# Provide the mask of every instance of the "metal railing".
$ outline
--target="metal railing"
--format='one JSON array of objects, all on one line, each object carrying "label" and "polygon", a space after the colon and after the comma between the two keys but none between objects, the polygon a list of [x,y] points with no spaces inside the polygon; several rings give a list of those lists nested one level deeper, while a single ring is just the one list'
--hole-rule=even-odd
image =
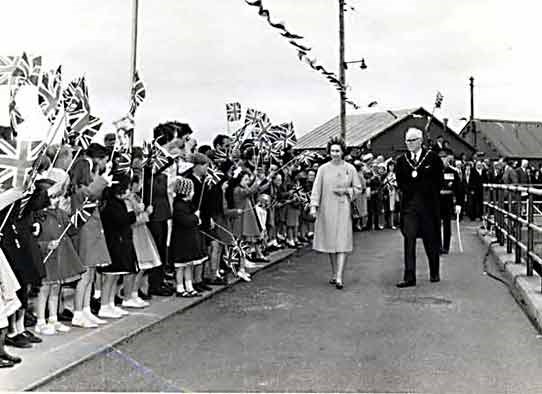
[{"label": "metal railing", "polygon": [[[540,212],[539,205],[541,201],[535,197],[542,197],[542,188],[518,185],[490,184],[484,184],[484,220],[486,224],[486,229],[495,231],[497,242],[502,246],[506,245],[507,254],[514,252],[516,264],[526,264],[526,276],[532,276],[534,271],[542,278],[542,259],[535,250],[535,236],[540,235],[538,243],[542,244],[542,227],[535,222],[539,219],[542,224],[542,215],[534,212]],[[542,291],[542,280],[541,282],[541,293]]]}]

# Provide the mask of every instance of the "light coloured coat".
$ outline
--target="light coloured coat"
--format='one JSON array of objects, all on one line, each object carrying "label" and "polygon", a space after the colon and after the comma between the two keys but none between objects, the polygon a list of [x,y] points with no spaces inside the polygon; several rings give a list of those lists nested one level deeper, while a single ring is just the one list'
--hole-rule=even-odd
[{"label": "light coloured coat", "polygon": [[331,253],[345,253],[353,251],[353,237],[351,204],[353,198],[361,191],[361,183],[357,172],[354,166],[345,162],[338,164],[328,162],[318,169],[311,196],[311,207],[317,207],[317,213],[315,225],[315,233],[313,243],[313,249],[320,252]]}]

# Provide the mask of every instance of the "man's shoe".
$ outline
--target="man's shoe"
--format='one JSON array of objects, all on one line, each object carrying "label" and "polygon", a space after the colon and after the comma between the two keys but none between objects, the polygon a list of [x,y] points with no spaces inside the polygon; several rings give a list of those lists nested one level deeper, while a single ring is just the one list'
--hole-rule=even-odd
[{"label": "man's shoe", "polygon": [[42,341],[42,339],[33,334],[31,331],[27,330],[26,330],[21,334],[31,343],[41,343]]},{"label": "man's shoe", "polygon": [[15,363],[11,361],[6,359],[0,358],[0,368],[9,368],[15,366]]},{"label": "man's shoe", "polygon": [[12,337],[6,336],[5,339],[5,345],[14,347],[19,348],[32,348],[32,344],[21,334],[19,334]]},{"label": "man's shoe", "polygon": [[414,281],[403,281],[396,284],[397,289],[398,288],[416,287],[416,282]]},{"label": "man's shoe", "polygon": [[431,277],[430,280],[430,282],[436,283],[434,282],[440,282],[440,277]]},{"label": "man's shoe", "polygon": [[19,357],[15,356],[9,354],[4,351],[5,352],[0,353],[0,359],[9,361],[15,364],[23,362],[21,361],[23,360]]}]

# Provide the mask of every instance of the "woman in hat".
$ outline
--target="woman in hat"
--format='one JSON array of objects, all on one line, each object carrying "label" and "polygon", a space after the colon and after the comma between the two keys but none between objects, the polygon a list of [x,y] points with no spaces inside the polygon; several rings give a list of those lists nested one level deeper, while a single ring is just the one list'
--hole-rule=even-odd
[{"label": "woman in hat", "polygon": [[343,140],[339,138],[332,138],[327,144],[327,152],[331,157],[331,161],[321,166],[317,173],[311,196],[311,214],[316,217],[315,232],[313,243],[314,250],[328,254],[332,272],[331,284],[335,285],[337,289],[343,289],[343,273],[346,263],[347,254],[353,250],[353,232],[351,208],[351,202],[360,191],[361,185],[355,167],[342,159],[346,151],[346,146]]}]

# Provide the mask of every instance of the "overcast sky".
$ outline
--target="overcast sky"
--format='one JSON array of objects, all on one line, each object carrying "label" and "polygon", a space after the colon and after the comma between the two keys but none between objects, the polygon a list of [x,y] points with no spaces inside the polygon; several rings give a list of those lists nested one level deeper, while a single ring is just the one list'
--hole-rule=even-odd
[{"label": "overcast sky", "polygon": [[[542,107],[540,103],[542,59],[538,38],[542,36],[541,7],[532,0],[501,1],[497,0],[348,0],[356,10],[346,15],[346,60],[365,59],[369,69],[348,68],[347,77],[350,97],[363,107],[354,113],[424,106],[431,111],[437,89],[444,94],[443,108],[436,113],[439,118],[448,117],[453,128],[459,130],[464,124],[459,118],[470,115],[468,77],[475,76],[475,111],[477,117],[522,120],[542,120]],[[234,101],[267,112],[273,123],[293,121],[299,137],[339,113],[338,94],[322,76],[298,60],[295,49],[243,0],[140,0],[138,55],[138,68],[146,85],[148,98],[138,110],[136,117],[136,138],[140,140],[150,135],[154,126],[169,119],[189,122],[199,143],[209,142],[214,134],[226,130],[225,103]],[[47,69],[63,64],[64,81],[84,74],[88,81],[92,113],[104,119],[104,132],[114,129],[111,122],[127,112],[130,84],[131,0],[19,0],[3,2],[3,18],[0,28],[3,55],[17,55],[23,52],[42,55]],[[311,55],[327,68],[338,72],[338,0],[263,0],[273,20],[285,22],[289,30],[305,37],[303,43],[313,48]],[[0,86],[0,124],[8,124],[7,87]],[[379,107],[368,109],[367,103],[377,100]]]}]

